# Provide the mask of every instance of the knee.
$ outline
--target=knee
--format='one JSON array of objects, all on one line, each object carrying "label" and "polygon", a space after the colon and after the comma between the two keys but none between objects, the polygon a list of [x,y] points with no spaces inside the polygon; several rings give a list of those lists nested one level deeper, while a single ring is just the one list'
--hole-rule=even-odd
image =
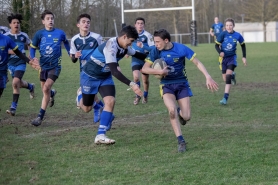
[{"label": "knee", "polygon": [[177,111],[174,107],[173,108],[169,108],[168,110],[170,118],[171,119],[175,119],[175,115]]},{"label": "knee", "polygon": [[140,81],[139,77],[138,76],[134,76],[134,81],[135,83]]},{"label": "knee", "polygon": [[87,113],[91,111],[92,109],[91,105],[90,107],[84,106],[81,107],[84,112]]},{"label": "knee", "polygon": [[44,85],[42,89],[43,93],[46,94],[50,94],[50,92],[51,88],[49,86],[45,85]]},{"label": "knee", "polygon": [[112,109],[114,107],[115,103],[115,98],[113,97],[114,98],[105,99],[104,102],[106,108],[111,108]]},{"label": "knee", "polygon": [[12,85],[13,89],[17,89],[20,88],[20,84],[17,82],[13,82]]},{"label": "knee", "polygon": [[232,75],[231,74],[227,74],[226,77],[226,84],[231,84]]}]

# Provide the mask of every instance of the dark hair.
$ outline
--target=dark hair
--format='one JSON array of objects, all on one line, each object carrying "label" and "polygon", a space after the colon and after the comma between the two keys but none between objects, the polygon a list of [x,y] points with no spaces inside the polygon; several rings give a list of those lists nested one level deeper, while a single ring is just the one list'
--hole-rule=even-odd
[{"label": "dark hair", "polygon": [[170,43],[171,39],[171,37],[168,31],[164,29],[160,29],[155,31],[154,32],[153,36],[155,37],[159,37],[164,40],[167,39],[168,39]]},{"label": "dark hair", "polygon": [[228,22],[232,22],[233,26],[235,26],[235,23],[233,19],[231,18],[227,18],[225,21],[225,25],[227,21]]},{"label": "dark hair", "polygon": [[135,20],[135,25],[138,20],[142,20],[144,23],[145,25],[145,19],[141,17],[137,17]]},{"label": "dark hair", "polygon": [[11,15],[7,17],[8,22],[11,23],[13,19],[17,19],[21,24],[21,22],[23,19],[21,14],[11,14]]},{"label": "dark hair", "polygon": [[88,18],[90,21],[91,19],[90,15],[85,13],[86,14],[82,14],[77,17],[77,23],[79,23],[80,19],[84,18]]},{"label": "dark hair", "polygon": [[137,30],[135,29],[136,28],[130,25],[123,27],[121,31],[120,32],[119,37],[120,37],[126,34],[127,37],[130,38],[134,38],[135,40],[139,37],[138,34]]},{"label": "dark hair", "polygon": [[43,21],[45,17],[47,14],[51,14],[54,18],[54,15],[51,11],[47,10],[46,10],[41,14],[41,18]]}]

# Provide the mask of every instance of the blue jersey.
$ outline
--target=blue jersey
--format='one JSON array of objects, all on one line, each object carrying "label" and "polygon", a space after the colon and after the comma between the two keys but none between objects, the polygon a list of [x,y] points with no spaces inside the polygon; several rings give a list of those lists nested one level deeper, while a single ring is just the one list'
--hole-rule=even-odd
[{"label": "blue jersey", "polygon": [[[138,39],[133,42],[132,44],[132,48],[137,51],[143,53],[147,53],[151,51],[151,46],[155,45],[154,44],[153,36],[148,32],[144,30],[143,30],[139,35]],[[132,62],[136,62],[144,64],[144,61],[137,58],[136,57],[132,57]],[[142,42],[143,46],[142,48],[138,47],[137,44],[138,41]]]},{"label": "blue jersey", "polygon": [[236,52],[237,42],[241,43],[239,44],[244,44],[244,39],[240,33],[234,31],[231,33],[227,32],[229,31],[224,31],[218,36],[216,41],[214,41],[218,44],[221,44],[221,52],[224,52],[224,57],[228,57],[231,56],[236,55]]},{"label": "blue jersey", "polygon": [[5,75],[7,74],[7,70],[8,56],[9,56],[8,51],[9,49],[16,50],[18,47],[14,41],[13,41],[8,37],[4,35],[0,34],[0,75]]},{"label": "blue jersey", "polygon": [[80,70],[81,72],[83,67],[89,59],[93,52],[99,45],[103,43],[103,39],[101,35],[98,34],[93,32],[89,32],[89,34],[85,37],[83,37],[79,34],[75,35],[71,40],[71,45],[70,54],[76,54],[77,51],[81,51],[81,57],[79,58],[80,62]]},{"label": "blue jersey", "polygon": [[156,48],[152,50],[146,59],[146,62],[153,64],[153,62],[157,59],[162,58],[166,62],[169,69],[169,71],[168,75],[161,79],[161,84],[171,84],[175,83],[186,82],[188,81],[185,67],[186,61],[185,63],[186,58],[191,61],[193,60],[196,55],[196,53],[186,46],[182,44],[172,42],[173,46],[171,49],[167,50],[162,50],[160,51]]},{"label": "blue jersey", "polygon": [[[23,32],[21,32],[18,34],[12,34],[10,31],[4,34],[9,37],[18,45],[18,49],[24,54],[25,54],[25,45],[29,45],[31,43],[29,38],[27,34]],[[18,57],[17,55],[10,55],[9,58],[9,65],[17,66],[21,64],[25,64],[26,62]]]},{"label": "blue jersey", "polygon": [[68,40],[66,38],[64,31],[55,28],[51,30],[48,30],[44,29],[37,31],[32,41],[31,47],[35,49],[39,48],[40,54],[40,65],[43,70],[53,69],[54,68],[61,65],[61,58],[62,54],[61,49],[61,44],[63,41],[65,47],[69,54],[69,49],[70,49]]},{"label": "blue jersey", "polygon": [[223,30],[224,25],[220,22],[216,24],[214,24],[212,25],[211,30],[213,30],[215,36],[218,37],[219,35]]},{"label": "blue jersey", "polygon": [[109,67],[108,64],[111,63],[118,63],[119,60],[123,58],[126,54],[130,55],[134,55],[136,51],[130,47],[128,47],[128,49],[121,48],[118,44],[117,39],[118,38],[115,37],[111,38],[106,42],[102,44],[95,49],[90,58],[87,62],[83,68],[83,71],[89,76],[93,78],[100,79],[104,79],[112,75]]},{"label": "blue jersey", "polygon": [[4,26],[0,26],[0,33],[3,34],[4,34],[9,31],[9,28]]}]

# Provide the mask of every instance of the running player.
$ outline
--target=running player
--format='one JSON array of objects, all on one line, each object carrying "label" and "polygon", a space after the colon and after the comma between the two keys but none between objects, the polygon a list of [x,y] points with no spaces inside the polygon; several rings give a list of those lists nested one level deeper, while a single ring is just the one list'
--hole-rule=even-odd
[{"label": "running player", "polygon": [[130,47],[133,41],[138,38],[138,34],[135,28],[131,26],[125,26],[121,31],[118,37],[111,38],[106,42],[102,44],[95,49],[91,57],[84,66],[80,76],[80,80],[82,92],[80,91],[77,98],[83,111],[87,112],[91,111],[94,100],[95,95],[99,92],[103,99],[105,105],[101,116],[99,128],[94,142],[97,144],[114,144],[115,140],[106,137],[106,132],[111,126],[111,120],[113,117],[113,111],[115,103],[115,97],[116,91],[114,82],[112,76],[113,76],[123,83],[129,86],[137,95],[142,96],[142,92],[137,84],[131,81],[124,76],[118,68],[118,63],[126,54],[128,55],[135,56],[143,60],[145,59],[146,55],[142,53],[136,51]]},{"label": "running player", "polygon": [[[26,62],[18,57],[13,51],[14,50],[9,50],[9,52],[8,69],[13,79],[12,81],[13,93],[13,100],[9,110],[6,110],[7,113],[13,116],[15,115],[19,97],[20,93],[20,88],[25,88],[29,90],[30,94],[30,98],[32,99],[34,98],[34,94],[35,86],[33,83],[29,83],[26,81],[22,80],[24,74],[26,70]],[[20,31],[20,24],[21,26],[22,16],[19,14],[12,14],[7,18],[11,29],[6,33],[4,34],[7,36],[11,38],[17,45],[19,50],[25,55],[25,45],[30,45],[30,40],[27,34],[23,32]]]},{"label": "running player", "polygon": [[[161,91],[164,103],[168,110],[171,124],[178,141],[178,152],[182,152],[186,151],[186,143],[184,139],[181,131],[180,124],[185,125],[187,121],[189,121],[191,116],[190,103],[190,97],[193,95],[190,88],[185,68],[185,60],[186,58],[195,64],[199,70],[203,73],[206,78],[206,84],[208,89],[214,90],[218,90],[218,85],[211,77],[204,66],[196,57],[196,53],[189,48],[182,44],[171,42],[171,38],[169,32],[164,29],[159,30],[154,32],[154,41],[156,49],[153,49],[145,61],[146,61],[142,69],[142,72],[148,74],[156,74],[164,76],[161,80]],[[161,70],[153,69],[151,67],[154,61],[161,58],[168,64],[165,68]],[[176,100],[178,103],[179,108],[176,105]]]},{"label": "running player", "polygon": [[16,44],[10,37],[0,34],[0,76],[0,97],[1,97],[3,92],[6,87],[7,72],[8,66],[8,56],[9,58],[8,50],[10,49],[14,50],[13,51],[16,55],[27,63],[28,63],[35,69],[39,70],[40,68],[39,64],[37,59],[31,60],[28,58],[23,54],[21,52]]},{"label": "running player", "polygon": [[61,69],[61,55],[62,57],[61,47],[62,41],[69,55],[70,46],[65,34],[61,29],[54,28],[54,15],[50,10],[45,10],[41,15],[42,23],[44,24],[45,28],[36,32],[31,44],[30,53],[31,58],[35,58],[35,52],[39,47],[40,55],[40,64],[41,68],[40,75],[41,87],[43,94],[41,108],[38,115],[36,119],[31,122],[32,125],[37,126],[41,125],[44,117],[47,106],[52,107],[54,104],[54,97],[57,91],[51,88],[59,76]]},{"label": "running player", "polygon": [[[89,60],[91,55],[96,48],[101,44],[102,44],[103,40],[102,36],[99,34],[92,32],[89,31],[91,20],[91,18],[89,14],[82,14],[78,16],[77,21],[77,26],[79,29],[79,33],[74,36],[71,40],[71,47],[70,51],[71,57],[73,63],[76,63],[79,58],[80,64],[80,71],[81,73],[83,67],[88,60]],[[104,105],[103,102],[98,99],[97,94],[95,97],[95,101],[93,106],[94,110],[94,123],[99,122],[101,113]],[[80,107],[77,100],[77,108],[81,108]],[[80,89],[76,90],[80,92]]]},{"label": "running player", "polygon": [[[145,24],[145,19],[141,17],[137,17],[135,21],[135,27],[138,33],[139,37],[139,38],[132,43],[132,47],[137,51],[142,53],[146,53],[146,54],[150,52],[151,48],[154,44],[153,40],[153,36],[148,32],[144,30]],[[144,61],[139,59],[135,57],[132,57],[131,68],[132,66],[133,75],[133,79],[136,84],[140,87],[140,72],[144,64]],[[144,92],[143,96],[142,101],[143,104],[147,103],[148,94],[149,86],[149,75],[147,74],[142,73],[141,75],[142,79]],[[136,95],[135,99],[133,103],[136,105],[138,104],[141,98],[140,96]]]},{"label": "running player", "polygon": [[[243,55],[242,60],[245,67],[247,65],[246,56],[246,47],[244,41],[244,39],[241,34],[233,30],[233,29],[235,25],[234,20],[230,18],[229,18],[225,20],[225,27],[226,31],[222,32],[217,38],[215,47],[217,51],[219,54],[219,56],[223,58],[222,65],[222,77],[225,82],[226,82],[223,99],[219,102],[221,103],[219,104],[226,105],[228,100],[232,81],[232,75],[234,71],[237,66],[237,58],[236,51],[237,43],[238,41],[241,45]],[[221,48],[219,47],[221,44]]]}]

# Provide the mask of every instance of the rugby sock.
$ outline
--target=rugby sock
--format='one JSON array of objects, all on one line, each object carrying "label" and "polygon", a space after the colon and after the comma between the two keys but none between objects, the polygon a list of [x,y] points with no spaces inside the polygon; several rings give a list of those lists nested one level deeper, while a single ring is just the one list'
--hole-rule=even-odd
[{"label": "rugby sock", "polygon": [[139,87],[140,89],[140,81],[136,82],[136,83]]},{"label": "rugby sock", "polygon": [[54,92],[55,91],[51,90],[50,95],[52,98],[54,96]]},{"label": "rugby sock", "polygon": [[229,93],[224,93],[224,97],[227,101],[229,97]]},{"label": "rugby sock", "polygon": [[146,91],[144,91],[144,97],[146,98],[148,96],[148,92]]},{"label": "rugby sock", "polygon": [[30,83],[26,83],[28,84],[26,88],[30,91],[34,90],[33,89],[33,85],[30,84]]},{"label": "rugby sock", "polygon": [[10,109],[12,110],[16,110],[17,106],[17,102],[12,102]]},{"label": "rugby sock", "polygon": [[78,93],[77,100],[79,103],[82,98],[82,93],[80,93],[79,95]]},{"label": "rugby sock", "polygon": [[39,114],[38,113],[38,117],[40,117],[42,121],[43,120],[45,113],[45,109],[44,111],[41,107]]},{"label": "rugby sock", "polygon": [[101,134],[105,134],[107,130],[107,128],[110,122],[112,116],[112,112],[103,111],[101,115],[100,124],[98,130],[97,135]]},{"label": "rugby sock", "polygon": [[13,102],[17,103],[19,98],[19,94],[13,94]]},{"label": "rugby sock", "polygon": [[180,143],[185,142],[185,141],[182,135],[181,135],[177,137],[178,141],[178,143]]},{"label": "rugby sock", "polygon": [[233,71],[232,75],[232,79],[235,79],[235,73]]}]

